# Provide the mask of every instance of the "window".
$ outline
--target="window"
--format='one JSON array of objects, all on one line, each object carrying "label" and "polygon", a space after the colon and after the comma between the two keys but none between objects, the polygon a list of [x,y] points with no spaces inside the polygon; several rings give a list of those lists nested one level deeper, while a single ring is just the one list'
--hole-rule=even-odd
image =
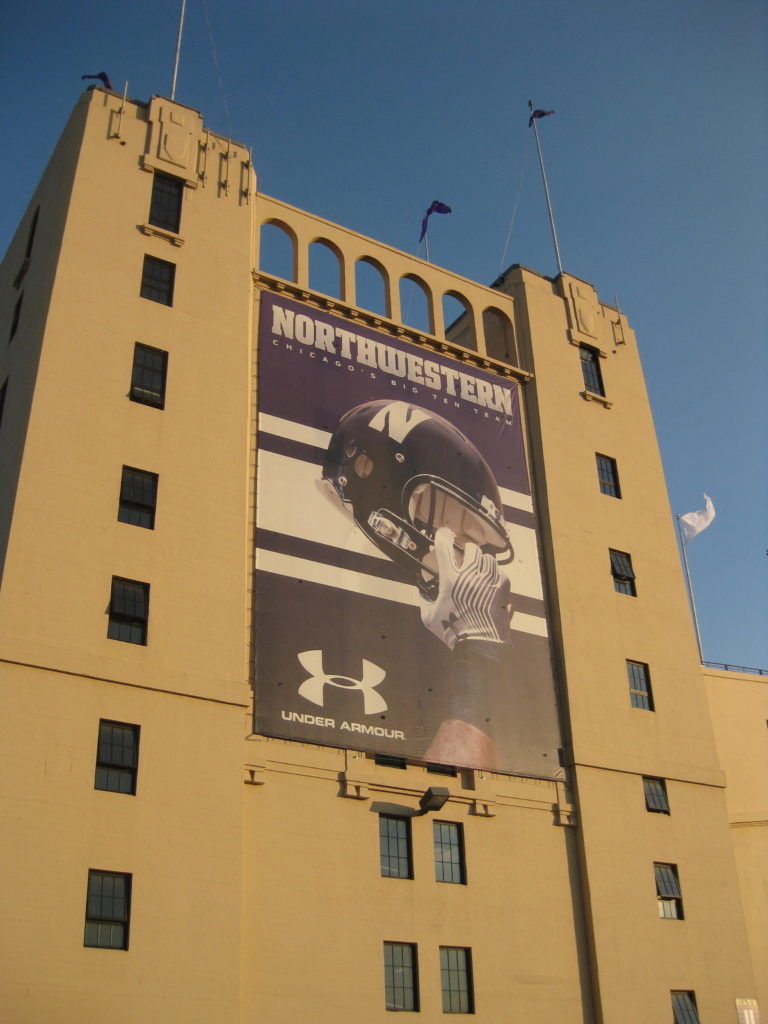
[{"label": "window", "polygon": [[9,335],[9,343],[13,340],[18,328],[20,320],[22,305],[24,297],[23,291],[15,303]]},{"label": "window", "polygon": [[141,283],[140,293],[141,297],[169,306],[172,306],[175,274],[175,265],[167,261],[145,255]]},{"label": "window", "polygon": [[134,401],[160,408],[164,407],[167,371],[168,353],[136,343],[134,353],[132,372],[130,398]]},{"label": "window", "polygon": [[614,587],[617,592],[636,597],[635,575],[632,567],[631,556],[627,553],[610,549],[611,570],[614,582]]},{"label": "window", "polygon": [[138,759],[139,726],[104,720],[100,720],[99,727],[95,781],[94,789],[133,795],[136,791],[136,783]]},{"label": "window", "polygon": [[693,991],[671,991],[671,997],[675,1024],[699,1024],[699,1018],[696,1005],[695,994]]},{"label": "window", "polygon": [[88,883],[84,946],[128,950],[128,937],[130,908],[131,874],[89,870]]},{"label": "window", "polygon": [[666,919],[684,919],[681,893],[676,865],[665,863],[654,863],[654,867],[659,913],[660,917]]},{"label": "window", "polygon": [[407,769],[407,761],[405,757],[397,755],[381,754],[375,754],[374,759],[375,764],[383,766],[387,766],[402,769]]},{"label": "window", "polygon": [[385,1003],[387,1011],[418,1011],[417,965],[416,944],[404,943],[384,942],[385,996]]},{"label": "window", "polygon": [[443,1013],[474,1013],[471,977],[471,957],[469,948],[440,947],[441,980]]},{"label": "window", "polygon": [[643,783],[646,809],[651,812],[669,814],[670,812],[665,781],[663,778],[647,777],[643,777]]},{"label": "window", "polygon": [[149,597],[149,584],[113,577],[112,581],[108,629],[108,638],[144,646],[147,642],[148,609]]},{"label": "window", "polygon": [[631,706],[637,708],[653,711],[654,707],[650,679],[649,668],[647,664],[634,661],[626,660]]},{"label": "window", "polygon": [[612,458],[596,453],[596,460],[599,485],[601,493],[617,498],[621,498],[616,461]]},{"label": "window", "polygon": [[184,184],[182,180],[155,171],[153,182],[149,219],[149,224],[177,234],[180,226],[181,207]]},{"label": "window", "polygon": [[433,833],[436,881],[460,884],[465,884],[463,830],[461,824],[436,821],[433,824]]},{"label": "window", "polygon": [[8,379],[7,377],[0,388],[0,427],[2,424],[3,416],[7,393]]},{"label": "window", "polygon": [[158,476],[152,473],[124,466],[122,472],[118,517],[120,522],[150,529],[154,528]]},{"label": "window", "polygon": [[584,384],[587,391],[604,397],[605,393],[599,362],[600,355],[598,350],[590,346],[584,345],[579,346]]},{"label": "window", "polygon": [[426,765],[426,772],[433,774],[437,774],[454,777],[457,777],[458,771],[455,766],[443,764],[427,762]]},{"label": "window", "polygon": [[410,819],[381,814],[379,818],[380,860],[381,875],[385,877],[408,878],[413,878],[411,850]]}]

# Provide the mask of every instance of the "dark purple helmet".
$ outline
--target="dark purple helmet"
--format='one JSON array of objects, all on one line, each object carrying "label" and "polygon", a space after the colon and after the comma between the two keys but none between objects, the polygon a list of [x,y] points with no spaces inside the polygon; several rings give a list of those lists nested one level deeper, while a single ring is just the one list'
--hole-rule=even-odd
[{"label": "dark purple helmet", "polygon": [[345,413],[333,434],[323,466],[323,479],[328,480],[344,503],[350,506],[356,523],[379,549],[409,572],[427,598],[437,594],[438,580],[433,552],[435,532],[444,525],[453,531],[458,549],[471,541],[504,564],[512,561],[513,553],[504,524],[501,497],[489,466],[474,445],[447,420],[425,409],[403,401],[377,400],[360,405]]}]

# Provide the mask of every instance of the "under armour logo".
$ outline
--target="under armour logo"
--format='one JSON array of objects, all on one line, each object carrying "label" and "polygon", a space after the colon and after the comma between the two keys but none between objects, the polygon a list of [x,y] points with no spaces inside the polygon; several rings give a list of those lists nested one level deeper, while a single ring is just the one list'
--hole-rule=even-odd
[{"label": "under armour logo", "polygon": [[451,636],[451,632],[456,640],[460,636],[459,631],[455,624],[459,622],[459,618],[452,610],[446,619],[441,620],[441,625],[447,638]]},{"label": "under armour logo", "polygon": [[297,657],[303,667],[311,675],[300,686],[298,691],[300,695],[311,702],[320,706],[324,706],[324,688],[326,684],[344,689],[352,689],[362,692],[364,701],[364,714],[369,715],[387,710],[388,706],[385,700],[375,689],[385,678],[386,672],[378,666],[364,659],[362,661],[362,680],[336,674],[327,674],[323,667],[323,653],[320,649],[298,653]]}]

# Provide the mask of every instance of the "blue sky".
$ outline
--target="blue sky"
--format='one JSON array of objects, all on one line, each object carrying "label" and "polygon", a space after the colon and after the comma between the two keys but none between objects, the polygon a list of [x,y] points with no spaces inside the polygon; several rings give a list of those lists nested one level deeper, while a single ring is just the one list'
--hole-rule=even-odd
[{"label": "blue sky", "polygon": [[[435,197],[452,206],[453,215],[431,219],[431,261],[488,284],[499,272],[521,168],[527,128],[527,100],[557,112],[540,125],[564,268],[594,284],[606,302],[618,298],[638,336],[674,513],[702,508],[704,490],[713,497],[718,518],[688,549],[706,660],[768,668],[768,417],[765,397],[768,369],[764,305],[768,272],[768,8],[762,0],[649,0],[644,3],[484,0],[375,0],[189,0],[176,99],[200,110],[209,126],[252,146],[260,190],[407,251],[416,252],[421,215]],[[105,69],[116,88],[139,100],[169,93],[179,8],[176,0],[55,4],[47,0],[28,0],[7,20],[0,45],[3,135],[8,147],[1,168],[0,250],[4,250],[84,82],[79,76]],[[550,275],[556,268],[534,152],[530,152],[505,265],[519,262]]]}]

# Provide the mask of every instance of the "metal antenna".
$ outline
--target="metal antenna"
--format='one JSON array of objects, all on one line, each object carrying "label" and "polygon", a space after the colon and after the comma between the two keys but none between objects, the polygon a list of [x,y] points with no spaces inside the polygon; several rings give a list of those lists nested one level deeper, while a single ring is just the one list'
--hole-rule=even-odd
[{"label": "metal antenna", "polygon": [[694,598],[690,573],[687,556],[687,543],[682,530],[680,515],[676,515],[677,524],[681,543],[689,600],[692,616],[699,658],[703,664],[703,654],[697,613]]},{"label": "metal antenna", "polygon": [[186,0],[181,0],[181,6],[178,31],[173,71],[170,95],[170,100],[175,101],[175,95],[180,53],[183,25],[185,13]]},{"label": "metal antenna", "polygon": [[[543,182],[544,186],[547,205],[556,258],[559,274],[562,275],[563,271],[554,221],[552,208],[546,175],[545,172],[540,142],[537,129],[536,118],[533,118],[532,121]],[[533,102],[529,99],[528,104],[532,114],[534,109]]]}]

